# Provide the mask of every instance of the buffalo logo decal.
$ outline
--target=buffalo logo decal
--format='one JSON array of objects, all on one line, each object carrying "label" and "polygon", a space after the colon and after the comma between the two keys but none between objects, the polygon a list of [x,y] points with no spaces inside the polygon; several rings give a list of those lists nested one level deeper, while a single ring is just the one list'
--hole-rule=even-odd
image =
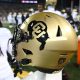
[{"label": "buffalo logo decal", "polygon": [[33,39],[35,37],[41,44],[39,48],[41,50],[43,50],[45,46],[46,42],[46,41],[49,37],[48,36],[47,29],[47,25],[42,21],[37,21],[33,20],[35,21],[31,21],[28,26],[29,35],[29,39]]}]

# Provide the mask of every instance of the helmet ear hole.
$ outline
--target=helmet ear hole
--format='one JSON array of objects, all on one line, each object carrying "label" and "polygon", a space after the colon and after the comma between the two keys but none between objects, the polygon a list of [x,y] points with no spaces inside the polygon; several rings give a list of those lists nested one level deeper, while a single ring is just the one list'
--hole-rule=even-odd
[{"label": "helmet ear hole", "polygon": [[62,36],[62,32],[59,26],[58,25],[57,33],[56,37],[58,37]]},{"label": "helmet ear hole", "polygon": [[27,55],[32,55],[33,54],[30,50],[24,49],[23,50],[26,54]]},{"label": "helmet ear hole", "polygon": [[21,60],[21,63],[24,65],[31,63],[31,59],[29,59],[25,58]]}]

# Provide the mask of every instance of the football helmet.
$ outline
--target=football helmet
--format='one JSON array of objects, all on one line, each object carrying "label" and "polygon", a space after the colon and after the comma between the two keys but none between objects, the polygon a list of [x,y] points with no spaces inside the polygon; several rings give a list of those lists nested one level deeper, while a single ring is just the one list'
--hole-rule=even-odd
[{"label": "football helmet", "polygon": [[28,40],[23,41],[19,43],[18,42],[17,49],[17,54],[16,58],[19,62],[20,61],[23,59],[28,58],[26,59],[30,60],[30,63],[28,65],[32,66],[39,70],[43,72],[49,73],[55,71],[61,70],[70,60],[71,56],[72,58],[73,52],[74,54],[77,50],[77,37],[75,32],[73,28],[69,23],[67,20],[60,16],[56,14],[49,12],[40,12],[42,13],[38,13],[31,16],[27,19],[25,21],[21,26],[21,31],[22,29],[23,33],[27,33],[28,36]]}]

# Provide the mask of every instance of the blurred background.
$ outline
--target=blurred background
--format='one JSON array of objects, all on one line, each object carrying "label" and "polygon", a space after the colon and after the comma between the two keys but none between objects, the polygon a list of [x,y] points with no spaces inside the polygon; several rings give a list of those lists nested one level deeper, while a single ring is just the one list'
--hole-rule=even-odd
[{"label": "blurred background", "polygon": [[[80,34],[80,0],[0,0],[0,20],[4,27],[9,28],[12,33],[12,35],[15,27],[16,26],[18,25],[19,27],[25,20],[26,19],[38,10],[37,4],[39,3],[43,3],[45,4],[45,8],[44,8],[45,10],[53,12],[61,16],[62,16],[69,21],[72,26],[76,32],[77,36]],[[64,68],[63,77],[64,75],[68,78],[64,79],[62,80],[80,80],[80,65],[78,64],[77,63],[77,53],[76,53],[68,64]],[[29,71],[34,70],[32,71],[36,71],[31,68],[32,67],[27,67],[27,68],[24,66],[23,65],[24,70]]]},{"label": "blurred background", "polygon": [[7,24],[9,23],[13,25],[16,24],[22,24],[23,21],[34,13],[38,10],[37,4],[42,3],[46,4],[45,5],[45,10],[49,10],[48,11],[52,10],[52,12],[56,13],[64,17],[69,21],[70,21],[70,23],[74,26],[76,26],[76,27],[74,27],[77,33],[79,28],[78,26],[77,28],[77,25],[79,25],[80,19],[80,0],[0,0],[0,21],[5,24],[7,23]]}]

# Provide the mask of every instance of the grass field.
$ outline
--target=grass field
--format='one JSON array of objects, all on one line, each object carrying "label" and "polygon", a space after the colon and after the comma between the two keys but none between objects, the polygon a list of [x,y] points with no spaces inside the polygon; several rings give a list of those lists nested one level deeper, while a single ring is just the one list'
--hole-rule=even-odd
[{"label": "grass field", "polygon": [[75,65],[77,61],[77,59],[76,52],[70,61],[64,68],[69,77],[69,80],[80,80],[80,67],[78,67]]},{"label": "grass field", "polygon": [[[64,69],[68,75],[69,76],[69,80],[80,80],[80,67],[76,67],[75,63],[77,62],[77,55],[76,52],[70,61],[64,68]],[[30,67],[24,67],[26,66],[22,67],[25,69],[23,70],[31,71],[31,70],[35,71],[36,70]],[[10,29],[13,34],[14,28],[15,27],[9,28],[9,24],[4,24],[5,27],[9,29]]]}]

